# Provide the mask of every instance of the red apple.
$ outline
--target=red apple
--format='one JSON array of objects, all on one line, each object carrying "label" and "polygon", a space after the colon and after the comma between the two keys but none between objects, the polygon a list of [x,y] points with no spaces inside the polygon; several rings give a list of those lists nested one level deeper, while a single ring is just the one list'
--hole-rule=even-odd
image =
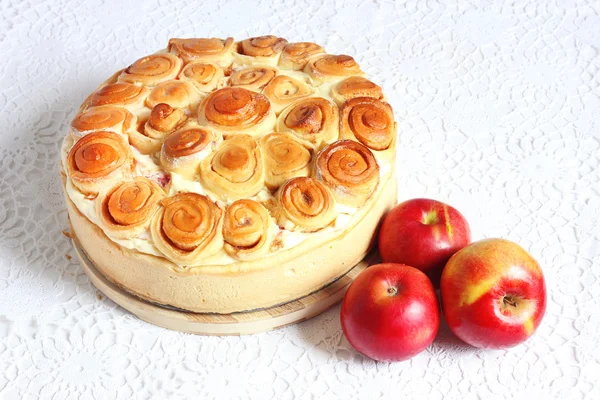
[{"label": "red apple", "polygon": [[379,235],[379,249],[383,262],[400,263],[412,266],[426,273],[432,281],[435,287],[439,287],[440,277],[445,264],[453,254],[470,243],[471,238],[470,227],[463,215],[453,207],[439,201],[428,199],[412,199],[398,205],[388,213],[384,219]]},{"label": "red apple", "polygon": [[341,311],[341,322],[344,334],[354,348],[372,359],[384,361],[401,361],[413,357],[431,344],[435,338],[439,327],[440,313],[434,288],[427,276],[417,269],[401,264],[379,264],[370,267],[363,271],[350,286],[343,300]]},{"label": "red apple", "polygon": [[498,349],[514,346],[528,339],[535,331],[541,322],[546,306],[546,288],[542,270],[534,258],[518,244],[502,239],[487,239],[473,243],[456,253],[449,261],[444,269],[441,280],[441,289],[442,307],[447,323],[454,334],[467,343],[477,347]]}]

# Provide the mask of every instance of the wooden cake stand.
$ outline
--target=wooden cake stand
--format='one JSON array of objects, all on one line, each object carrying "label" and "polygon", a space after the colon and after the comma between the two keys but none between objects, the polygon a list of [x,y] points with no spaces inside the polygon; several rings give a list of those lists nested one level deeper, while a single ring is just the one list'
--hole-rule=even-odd
[{"label": "wooden cake stand", "polygon": [[151,303],[141,299],[129,293],[110,282],[97,269],[82,249],[77,239],[73,237],[73,244],[82,267],[93,285],[113,301],[146,322],[165,328],[178,331],[203,335],[241,335],[269,331],[309,319],[322,313],[341,301],[348,287],[358,274],[368,266],[378,262],[378,253],[374,251],[347,273],[327,286],[309,295],[293,301],[266,309],[226,314],[195,313]]}]

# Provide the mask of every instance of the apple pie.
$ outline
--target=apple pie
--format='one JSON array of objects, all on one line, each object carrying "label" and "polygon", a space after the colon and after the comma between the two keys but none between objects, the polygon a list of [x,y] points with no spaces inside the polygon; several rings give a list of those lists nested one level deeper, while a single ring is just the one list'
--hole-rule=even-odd
[{"label": "apple pie", "polygon": [[210,38],[171,39],[166,49],[141,58],[112,76],[83,102],[62,144],[61,169],[72,232],[91,261],[106,278],[123,289],[150,302],[201,313],[230,313],[270,307],[297,299],[322,288],[347,273],[373,246],[373,237],[382,216],[396,201],[395,157],[396,125],[391,106],[387,103],[380,86],[370,81],[352,56],[327,54],[322,46],[309,42],[292,43],[274,35],[241,40]]}]

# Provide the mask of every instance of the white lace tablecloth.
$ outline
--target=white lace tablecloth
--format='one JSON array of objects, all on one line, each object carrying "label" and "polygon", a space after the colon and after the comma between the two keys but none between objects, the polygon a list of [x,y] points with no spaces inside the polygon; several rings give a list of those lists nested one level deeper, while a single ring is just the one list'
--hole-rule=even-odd
[{"label": "white lace tablecloth", "polygon": [[[339,1],[325,5],[310,1],[212,2],[149,0],[142,2],[112,0],[78,1],[1,0],[0,5],[0,331],[0,399],[94,399],[129,398],[374,399],[501,399],[600,398],[600,2],[592,0],[486,1]],[[390,364],[373,362],[354,351],[340,332],[339,306],[312,320],[272,332],[244,337],[202,337],[168,331],[142,322],[104,297],[90,284],[75,259],[70,241],[60,232],[68,227],[59,174],[58,147],[79,104],[102,80],[139,57],[165,46],[170,37],[234,36],[238,39],[272,32],[293,41],[310,40],[323,44],[329,52],[352,54],[373,79],[382,85],[397,116],[399,134],[398,168],[401,199],[426,196],[446,201],[463,211],[473,227],[474,239],[498,235],[521,243],[542,263],[549,290],[547,314],[537,334],[524,344],[506,351],[483,351],[463,345],[443,326],[433,346],[408,362]]]}]

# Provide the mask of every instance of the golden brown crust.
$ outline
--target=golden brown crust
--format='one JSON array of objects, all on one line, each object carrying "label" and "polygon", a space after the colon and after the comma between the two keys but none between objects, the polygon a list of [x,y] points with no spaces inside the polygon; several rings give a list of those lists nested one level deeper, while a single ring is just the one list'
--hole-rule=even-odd
[{"label": "golden brown crust", "polygon": [[317,149],[338,139],[339,135],[339,114],[337,106],[327,99],[320,97],[311,97],[298,101],[292,104],[282,111],[278,118],[276,127],[276,131],[288,133],[294,136],[301,141]]},{"label": "golden brown crust", "polygon": [[309,176],[310,172],[312,153],[309,149],[287,134],[281,133],[271,133],[261,138],[260,143],[263,155],[265,167],[265,183],[269,189],[274,190],[278,188],[286,181],[291,178],[301,176]]},{"label": "golden brown crust", "polygon": [[149,89],[144,86],[137,85],[126,82],[118,82],[114,83],[108,84],[99,89],[89,97],[88,107],[92,107],[106,105],[124,105],[141,106],[149,93]]},{"label": "golden brown crust", "polygon": [[222,229],[222,217],[223,211],[221,207],[213,202],[206,196],[195,193],[179,193],[173,196],[165,198],[160,201],[160,206],[151,223],[151,232],[154,243],[166,257],[172,261],[181,265],[197,265],[203,259],[217,252],[223,246]]},{"label": "golden brown crust", "polygon": [[179,173],[180,175],[192,178],[198,173],[198,167],[202,161],[210,152],[212,148],[210,145],[218,139],[213,132],[205,128],[193,126],[184,128],[170,135],[163,143],[160,154],[160,160],[162,165],[166,170]]},{"label": "golden brown crust", "polygon": [[234,202],[227,208],[224,215],[223,234],[225,244],[224,248],[227,253],[238,260],[243,260],[256,259],[269,252],[270,245],[273,238],[275,225],[266,208],[254,200],[242,199]]},{"label": "golden brown crust", "polygon": [[105,131],[99,131],[88,134],[77,141],[71,149],[67,158],[69,176],[74,184],[82,193],[97,194],[102,188],[130,175],[132,167],[133,158],[128,145],[122,136],[113,132]]},{"label": "golden brown crust", "polygon": [[262,189],[264,182],[264,169],[261,150],[258,144],[250,135],[236,134],[227,137],[210,157],[205,158],[201,165],[200,176],[203,186],[217,195],[223,200],[228,201],[251,197],[255,195]]},{"label": "golden brown crust", "polygon": [[198,114],[198,120],[200,124],[206,124],[217,130],[239,132],[250,131],[254,135],[259,135],[265,132],[268,128],[265,123],[269,121],[269,117],[273,118],[274,114],[267,97],[261,94],[241,88],[231,87],[227,87],[213,92],[205,98],[200,106]]},{"label": "golden brown crust", "polygon": [[118,133],[127,133],[131,128],[135,129],[137,118],[127,110],[121,107],[113,106],[101,106],[88,108],[85,112],[78,113],[71,123],[71,134],[76,141],[87,133],[99,130],[109,130]]},{"label": "golden brown crust", "polygon": [[289,105],[296,101],[310,96],[314,94],[315,90],[309,86],[306,82],[291,77],[286,75],[276,75],[261,92],[268,97],[276,114],[278,114]]},{"label": "golden brown crust", "polygon": [[299,42],[295,43],[288,43],[283,49],[279,62],[279,67],[284,69],[299,70],[303,69],[311,58],[317,55],[325,53],[325,49],[319,45],[311,42]]},{"label": "golden brown crust", "polygon": [[187,118],[184,112],[165,103],[159,103],[153,107],[146,126],[146,132],[147,136],[158,139],[162,139],[163,138],[180,127],[186,122]]},{"label": "golden brown crust", "polygon": [[131,65],[125,69],[119,77],[119,81],[125,82],[136,83],[152,86],[165,81],[175,79],[179,73],[182,67],[182,60],[175,55],[167,53],[158,53],[140,58]]},{"label": "golden brown crust", "polygon": [[129,141],[135,148],[143,154],[153,154],[159,151],[165,138],[170,134],[185,124],[187,117],[184,112],[165,103],[160,103],[154,106],[148,119],[139,126],[137,130],[132,130],[129,134]]},{"label": "golden brown crust", "polygon": [[275,76],[277,72],[276,69],[269,67],[263,66],[261,67],[250,67],[238,70],[232,73],[229,78],[229,86],[238,87],[253,91],[260,92]]},{"label": "golden brown crust", "polygon": [[163,189],[156,183],[144,177],[136,177],[132,180],[120,183],[111,188],[101,196],[97,204],[98,219],[101,227],[113,237],[122,239],[133,238],[148,230],[151,219],[158,208],[159,202],[165,195]]},{"label": "golden brown crust", "polygon": [[335,201],[331,191],[322,183],[309,177],[298,177],[289,180],[280,188],[277,194],[278,206],[276,213],[279,226],[286,229],[312,232],[317,231],[329,225],[335,220],[336,216],[334,211]]},{"label": "golden brown crust", "polygon": [[361,97],[370,97],[379,100],[383,100],[383,93],[382,88],[366,78],[358,76],[352,76],[340,82],[332,88],[331,93],[332,97],[338,106],[342,107],[345,102],[354,98]]},{"label": "golden brown crust", "polygon": [[194,62],[186,65],[181,72],[178,78],[183,81],[187,81],[193,84],[197,90],[204,93],[208,93],[217,88],[219,84],[224,77],[224,70],[214,63]]},{"label": "golden brown crust", "polygon": [[395,127],[392,108],[389,104],[372,98],[364,97],[360,97],[349,100],[345,103],[342,109],[341,124],[341,138],[356,140],[367,146],[373,150],[387,150],[391,145],[395,136]]},{"label": "golden brown crust", "polygon": [[161,103],[166,103],[173,107],[184,109],[196,109],[202,97],[200,93],[195,89],[194,85],[189,82],[178,80],[172,80],[170,81],[162,82],[152,89],[146,100],[146,104],[150,109]]},{"label": "golden brown crust", "polygon": [[346,77],[356,75],[364,75],[364,73],[353,57],[346,55],[336,55],[326,54],[312,58],[307,64],[304,71],[310,75],[317,84],[331,80],[340,80]]},{"label": "golden brown crust", "polygon": [[262,36],[245,39],[239,43],[237,50],[239,54],[255,57],[270,57],[279,54],[287,43],[287,40],[273,35],[265,35],[267,36]]},{"label": "golden brown crust", "polygon": [[340,140],[325,147],[318,155],[316,161],[315,176],[331,189],[337,202],[354,207],[360,207],[373,195],[379,182],[379,167],[373,153],[365,146],[360,143],[349,140]]},{"label": "golden brown crust", "polygon": [[208,62],[214,62],[224,67],[230,67],[232,60],[232,55],[234,44],[234,40],[231,36],[225,39],[213,38],[198,38],[180,39],[176,38],[170,39],[168,47],[169,51],[178,55],[187,63],[195,61]]},{"label": "golden brown crust", "polygon": [[212,137],[212,133],[206,129],[198,128],[192,128],[179,131],[180,132],[175,133],[165,140],[163,147],[164,153],[170,157],[181,157],[190,155],[198,152],[206,148],[206,147],[211,141]]}]

